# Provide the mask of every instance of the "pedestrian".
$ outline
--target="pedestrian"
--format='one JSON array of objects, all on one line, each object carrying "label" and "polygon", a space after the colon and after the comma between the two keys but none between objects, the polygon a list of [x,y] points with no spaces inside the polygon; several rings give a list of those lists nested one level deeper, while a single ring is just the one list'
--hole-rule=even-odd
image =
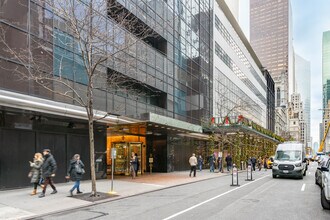
[{"label": "pedestrian", "polygon": [[138,174],[139,167],[140,165],[138,155],[139,154],[135,153],[135,163],[136,161],[135,173],[136,177]]},{"label": "pedestrian", "polygon": [[54,186],[52,178],[56,176],[55,175],[57,169],[57,165],[55,160],[53,156],[50,152],[50,149],[44,149],[43,152],[44,158],[44,162],[42,165],[42,176],[44,179],[44,187],[42,192],[39,196],[39,198],[45,197],[45,194],[48,183],[52,188],[54,190],[50,193],[52,194],[56,194],[57,192],[56,187]]},{"label": "pedestrian", "polygon": [[254,156],[251,158],[252,166],[253,171],[255,171],[256,163],[257,162],[255,157]]},{"label": "pedestrian", "polygon": [[137,167],[136,169],[137,165],[135,157],[136,159],[136,157],[134,152],[131,153],[130,164],[130,171],[132,175],[132,179],[136,177],[136,171]]},{"label": "pedestrian", "polygon": [[215,170],[214,166],[215,162],[215,158],[213,154],[212,154],[209,159],[210,171],[210,172],[214,172],[214,168]]},{"label": "pedestrian", "polygon": [[218,164],[218,168],[219,172],[222,172],[222,157],[218,156],[217,162]]},{"label": "pedestrian", "polygon": [[258,161],[258,168],[260,172],[262,168],[262,160],[261,156],[259,156]]},{"label": "pedestrian", "polygon": [[189,157],[189,161],[190,167],[191,167],[189,176],[191,177],[191,173],[193,172],[194,173],[194,177],[196,177],[196,172],[197,158],[196,159],[194,152],[190,158]]},{"label": "pedestrian", "polygon": [[42,175],[41,170],[41,169],[43,162],[43,157],[41,153],[35,153],[33,160],[33,162],[29,161],[31,169],[30,174],[29,172],[29,176],[31,179],[31,184],[32,182],[34,187],[32,193],[29,195],[36,195],[37,191],[37,186],[41,184]]},{"label": "pedestrian", "polygon": [[232,168],[232,158],[229,152],[225,159],[227,166],[227,171],[230,171]]},{"label": "pedestrian", "polygon": [[199,155],[198,159],[198,163],[199,171],[202,171],[203,161],[203,159],[201,155]]},{"label": "pedestrian", "polygon": [[66,178],[69,179],[70,179],[75,182],[73,186],[70,190],[69,192],[71,197],[72,195],[73,197],[73,192],[76,188],[78,194],[82,193],[80,190],[80,180],[82,179],[84,172],[85,174],[84,166],[83,162],[80,160],[80,156],[79,154],[75,154],[70,161],[70,163],[68,169]]},{"label": "pedestrian", "polygon": [[105,151],[102,157],[102,161],[103,173],[101,176],[101,178],[107,178],[107,152]]},{"label": "pedestrian", "polygon": [[264,159],[264,163],[263,163],[265,171],[267,171],[268,165],[267,164],[268,160],[266,156]]}]

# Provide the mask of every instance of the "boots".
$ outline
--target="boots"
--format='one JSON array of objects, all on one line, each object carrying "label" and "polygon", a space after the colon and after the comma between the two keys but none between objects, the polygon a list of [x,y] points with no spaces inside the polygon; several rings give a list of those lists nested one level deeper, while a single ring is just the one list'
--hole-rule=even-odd
[{"label": "boots", "polygon": [[37,190],[35,188],[30,195],[32,196],[37,194]]}]

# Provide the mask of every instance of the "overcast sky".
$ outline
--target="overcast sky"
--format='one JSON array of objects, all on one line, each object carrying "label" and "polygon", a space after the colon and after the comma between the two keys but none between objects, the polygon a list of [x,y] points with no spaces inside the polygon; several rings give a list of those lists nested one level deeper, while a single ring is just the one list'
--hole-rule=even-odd
[{"label": "overcast sky", "polygon": [[[322,35],[324,31],[330,30],[330,0],[291,0],[292,13],[293,17],[293,34],[294,40],[293,44],[296,53],[305,59],[310,61],[311,67],[311,135],[313,139],[313,142],[319,142],[319,124],[321,120],[322,111],[318,110],[322,108]],[[248,39],[249,39],[249,0],[240,0],[240,24]]]}]

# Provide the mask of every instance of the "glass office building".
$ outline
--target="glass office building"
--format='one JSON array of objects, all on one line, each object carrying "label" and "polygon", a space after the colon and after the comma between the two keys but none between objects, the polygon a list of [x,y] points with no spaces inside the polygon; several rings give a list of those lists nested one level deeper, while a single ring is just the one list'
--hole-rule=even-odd
[{"label": "glass office building", "polygon": [[268,125],[267,120],[267,81],[261,70],[261,64],[232,14],[227,6],[223,1],[215,2],[214,11],[214,50],[215,54],[214,59],[214,76],[213,85],[214,97],[213,102],[214,116],[219,117],[221,121],[227,116],[231,117],[233,121],[237,121],[237,116],[242,115],[267,129]]},{"label": "glass office building", "polygon": [[[203,153],[202,146],[206,144],[201,137],[196,138],[193,133],[201,133],[201,120],[211,116],[212,108],[212,76],[213,72],[212,29],[212,15],[213,5],[210,0],[142,0],[138,1],[128,0],[110,1],[139,22],[142,26],[152,30],[152,36],[138,41],[127,50],[100,65],[98,71],[108,76],[114,73],[128,80],[137,80],[134,89],[144,88],[144,92],[137,96],[131,96],[129,89],[123,92],[94,89],[94,105],[96,110],[102,113],[112,113],[112,118],[107,121],[98,121],[95,126],[95,147],[98,159],[106,151],[108,162],[111,148],[117,148],[121,156],[116,165],[116,173],[127,174],[127,164],[128,156],[131,151],[137,152],[140,160],[142,173],[149,169],[148,157],[154,157],[153,171],[166,172],[177,170],[184,170],[188,168],[187,160],[193,151]],[[28,168],[25,164],[27,154],[32,157],[34,153],[46,147],[51,148],[59,165],[57,182],[64,181],[59,178],[65,175],[68,159],[75,153],[79,152],[86,161],[89,157],[87,124],[83,116],[84,109],[79,107],[76,102],[45,89],[32,81],[16,78],[17,72],[25,72],[32,66],[28,58],[24,63],[7,50],[7,46],[17,52],[31,51],[31,57],[42,57],[39,67],[59,78],[64,78],[78,90],[86,86],[86,78],[79,50],[62,17],[52,11],[40,0],[12,0],[1,2],[0,13],[0,27],[6,39],[0,43],[0,82],[1,104],[0,130],[1,134],[0,167],[0,188],[18,187],[25,183],[20,178],[25,178]],[[99,23],[105,32],[116,32],[116,37],[103,48],[96,48],[105,53],[113,51],[117,46],[127,43],[127,39],[139,39],[134,30],[118,26],[119,22],[107,7],[96,7],[95,12],[99,14]],[[6,157],[8,150],[20,153],[10,158]],[[61,86],[53,84],[53,91],[64,91]],[[23,175],[15,174],[15,178],[11,178],[13,168]],[[72,1],[82,5],[85,1]],[[12,159],[19,162],[12,166]]]}]

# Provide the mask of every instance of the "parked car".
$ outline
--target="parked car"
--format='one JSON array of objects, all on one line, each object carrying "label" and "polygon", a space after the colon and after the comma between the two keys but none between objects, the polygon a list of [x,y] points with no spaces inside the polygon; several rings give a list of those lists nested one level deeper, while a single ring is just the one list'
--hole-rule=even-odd
[{"label": "parked car", "polygon": [[327,167],[327,164],[330,163],[330,158],[325,158],[326,157],[322,158],[322,159],[318,165],[318,166],[315,172],[315,184],[320,185],[318,186],[322,187],[322,173],[321,168],[323,167]]},{"label": "parked car", "polygon": [[329,173],[330,165],[330,160],[328,160],[327,165],[321,167],[322,175],[322,179],[321,196],[321,204],[324,209],[329,209],[330,211],[330,171]]}]

